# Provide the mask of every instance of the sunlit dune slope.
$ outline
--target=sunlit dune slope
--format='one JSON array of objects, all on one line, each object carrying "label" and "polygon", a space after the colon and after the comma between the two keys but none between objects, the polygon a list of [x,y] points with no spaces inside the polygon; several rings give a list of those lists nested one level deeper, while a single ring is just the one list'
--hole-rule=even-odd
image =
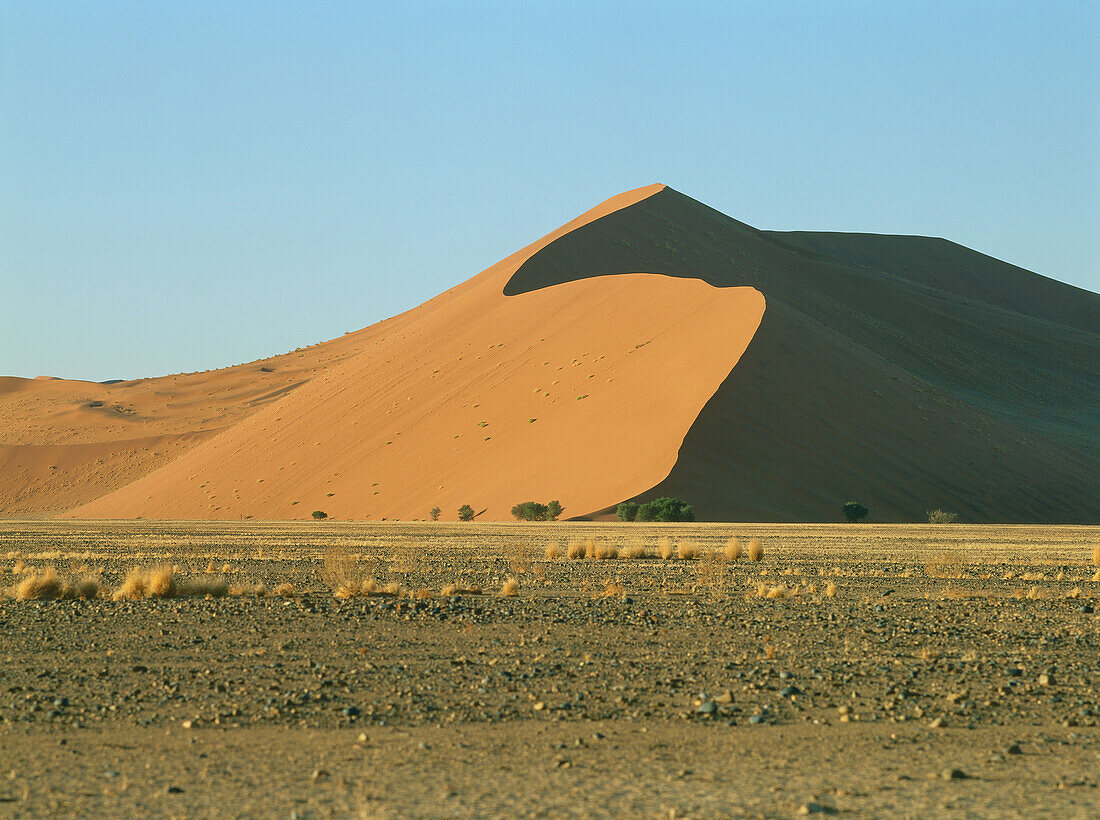
[{"label": "sunlit dune slope", "polygon": [[572,515],[587,513],[648,489],[670,473],[683,436],[748,344],[764,310],[763,297],[751,288],[716,289],[697,280],[638,275],[598,278],[511,298],[501,296],[499,284],[490,277],[438,309],[410,315],[350,360],[147,477],[74,511],[76,516],[217,517],[298,517],[319,509],[339,518],[423,517],[437,505],[453,520],[460,505],[469,503],[486,519],[506,519],[517,501],[558,499]]},{"label": "sunlit dune slope", "polygon": [[0,377],[0,514],[9,516],[54,514],[91,500],[143,476],[310,380],[316,373],[343,360],[381,326],[376,326],[326,343],[226,369],[108,383],[66,380]]}]

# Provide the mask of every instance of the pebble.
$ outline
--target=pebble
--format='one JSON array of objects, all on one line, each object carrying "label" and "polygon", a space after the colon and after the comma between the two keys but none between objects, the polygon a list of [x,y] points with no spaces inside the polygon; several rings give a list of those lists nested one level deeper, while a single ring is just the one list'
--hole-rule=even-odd
[{"label": "pebble", "polygon": [[1085,614],[1092,614],[1094,611],[1094,607],[1090,604],[1084,604],[1079,607],[1079,612]]},{"label": "pebble", "polygon": [[803,804],[797,809],[797,814],[804,816],[814,814],[833,814],[837,813],[836,808],[811,801]]},{"label": "pebble", "polygon": [[791,685],[783,688],[780,693],[783,697],[788,697],[801,694],[801,691],[798,687]]},{"label": "pebble", "polygon": [[942,728],[944,725],[944,720],[942,717],[938,717],[929,722],[928,726],[933,729]]},{"label": "pebble", "polygon": [[712,701],[706,701],[696,708],[696,713],[707,715],[713,715],[717,710],[717,705]]},{"label": "pebble", "polygon": [[1005,754],[1010,755],[1022,755],[1022,750],[1019,744],[1013,743],[1006,748]]},{"label": "pebble", "polygon": [[969,777],[965,772],[957,768],[953,768],[949,769],[944,769],[941,773],[942,779],[949,780],[953,780],[968,779]]},{"label": "pebble", "polygon": [[765,719],[763,715],[751,715],[748,720],[749,724],[756,725],[765,723]]}]

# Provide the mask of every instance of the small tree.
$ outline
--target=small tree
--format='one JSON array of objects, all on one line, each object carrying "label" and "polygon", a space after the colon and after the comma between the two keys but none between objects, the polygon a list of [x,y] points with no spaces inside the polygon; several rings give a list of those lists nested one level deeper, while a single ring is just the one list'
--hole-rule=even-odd
[{"label": "small tree", "polygon": [[429,514],[432,521],[438,521],[441,513],[441,510],[437,505],[430,510]]},{"label": "small tree", "polygon": [[557,520],[560,515],[562,514],[564,509],[558,500],[551,500],[547,506],[547,516],[548,520]]},{"label": "small tree", "polygon": [[932,524],[950,524],[955,522],[958,517],[956,513],[950,512],[946,512],[938,508],[927,512],[928,522]]},{"label": "small tree", "polygon": [[548,506],[537,502],[530,501],[517,504],[511,509],[511,513],[517,520],[536,521],[541,521],[546,520],[548,513]]},{"label": "small tree", "polygon": [[459,508],[458,513],[459,520],[468,522],[473,520],[476,514],[473,508],[469,504],[464,504]]},{"label": "small tree", "polygon": [[854,523],[868,516],[869,509],[858,503],[850,501],[844,504],[843,511],[846,519],[848,523]]},{"label": "small tree", "polygon": [[636,520],[639,512],[639,504],[631,501],[627,501],[619,504],[616,511],[617,516],[620,521],[628,522],[632,522]]},{"label": "small tree", "polygon": [[672,522],[690,522],[695,520],[693,508],[681,499],[662,497],[645,503],[639,506],[636,520],[641,521]]},{"label": "small tree", "polygon": [[317,520],[322,520],[328,517],[326,512],[320,510],[316,510],[312,512],[312,517]]}]

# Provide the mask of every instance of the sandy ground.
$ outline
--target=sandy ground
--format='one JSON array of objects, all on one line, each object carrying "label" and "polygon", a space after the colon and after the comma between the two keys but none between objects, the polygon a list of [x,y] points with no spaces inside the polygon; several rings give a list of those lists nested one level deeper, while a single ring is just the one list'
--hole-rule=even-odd
[{"label": "sandy ground", "polygon": [[[0,527],[0,559],[10,587],[50,564],[67,576],[96,572],[107,594],[133,565],[174,564],[179,580],[225,577],[235,593],[223,598],[61,601],[0,600],[0,816],[727,817],[788,817],[804,812],[877,816],[1095,816],[1100,809],[1100,624],[1091,554],[1098,532],[1089,527],[693,526],[574,525],[25,523]],[[706,556],[732,538],[762,538],[764,560],[667,559],[546,560],[548,544],[658,548],[660,538],[693,544]],[[335,599],[326,581],[337,571],[421,591],[420,596]],[[484,594],[444,597],[443,585],[482,586]],[[517,597],[496,593],[509,575],[520,580]],[[296,586],[293,598],[269,594],[284,582]]]}]

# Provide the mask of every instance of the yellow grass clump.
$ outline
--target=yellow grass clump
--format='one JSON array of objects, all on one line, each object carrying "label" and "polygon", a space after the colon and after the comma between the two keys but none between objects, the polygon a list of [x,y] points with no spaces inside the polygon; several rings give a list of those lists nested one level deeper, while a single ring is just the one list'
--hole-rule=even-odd
[{"label": "yellow grass clump", "polygon": [[619,553],[617,548],[613,543],[601,542],[595,545],[592,557],[598,560],[611,559],[617,558]]},{"label": "yellow grass clump", "polygon": [[684,539],[677,542],[677,555],[680,560],[693,560],[698,558],[700,554],[700,549],[698,545],[691,541]]},{"label": "yellow grass clump", "polygon": [[597,551],[597,543],[595,539],[590,538],[585,541],[585,548],[584,557],[587,559],[595,559]]},{"label": "yellow grass clump", "polygon": [[482,594],[482,588],[477,586],[466,586],[461,584],[453,583],[443,587],[441,591],[441,596],[448,597],[462,595],[478,595]]},{"label": "yellow grass clump", "polygon": [[96,597],[99,591],[99,582],[95,577],[87,576],[71,583],[57,575],[53,567],[47,567],[41,572],[32,572],[16,585],[14,593],[17,600],[57,600],[88,599]]},{"label": "yellow grass clump", "polygon": [[276,596],[286,598],[292,598],[297,597],[298,593],[296,586],[293,583],[285,582],[275,587],[272,593]]},{"label": "yellow grass clump", "polygon": [[623,585],[617,581],[608,581],[605,586],[604,590],[594,595],[593,598],[607,598],[620,597],[625,595],[625,589]]},{"label": "yellow grass clump", "polygon": [[513,577],[509,577],[503,582],[501,590],[501,595],[505,597],[514,597],[518,595],[519,583],[517,579]]},{"label": "yellow grass clump", "polygon": [[1043,590],[1036,586],[1032,586],[1026,593],[1026,598],[1029,600],[1038,600],[1045,597]]},{"label": "yellow grass clump", "polygon": [[740,560],[742,553],[742,548],[738,538],[734,537],[728,540],[724,547],[724,554],[726,559],[731,562],[736,562]]},{"label": "yellow grass clump", "polygon": [[649,557],[648,549],[641,543],[635,543],[623,547],[619,552],[619,558],[626,559],[639,559]]},{"label": "yellow grass clump", "polygon": [[658,556],[663,560],[667,560],[672,557],[674,548],[671,540],[667,537],[663,537],[658,540],[657,547]]},{"label": "yellow grass clump", "polygon": [[826,584],[825,593],[826,597],[831,598],[835,597],[837,593],[838,589],[837,585],[834,582],[830,581]]},{"label": "yellow grass clump", "polygon": [[753,538],[748,542],[747,555],[748,559],[753,562],[758,562],[762,560],[764,555],[762,544],[759,538]]},{"label": "yellow grass clump", "polygon": [[569,542],[567,549],[567,558],[571,560],[577,560],[585,558],[585,543],[579,540],[574,539]]},{"label": "yellow grass clump", "polygon": [[545,553],[547,560],[556,560],[561,557],[562,551],[559,543],[555,541],[550,543],[546,546]]},{"label": "yellow grass clump", "polygon": [[126,575],[122,584],[112,595],[113,600],[139,600],[145,598],[203,597],[207,596],[223,597],[229,593],[228,581],[220,577],[204,577],[184,582],[178,580],[172,567],[165,565],[151,568],[134,567]]},{"label": "yellow grass clump", "polygon": [[1100,544],[1098,544],[1093,547],[1092,552],[1092,562],[1095,567],[1100,567]]}]

